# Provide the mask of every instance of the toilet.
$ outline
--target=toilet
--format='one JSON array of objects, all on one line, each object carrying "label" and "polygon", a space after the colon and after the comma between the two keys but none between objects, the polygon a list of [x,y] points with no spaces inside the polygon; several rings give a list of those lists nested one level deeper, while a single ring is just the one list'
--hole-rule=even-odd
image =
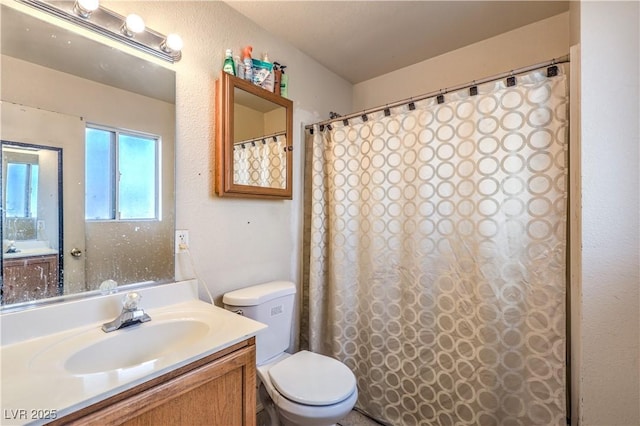
[{"label": "toilet", "polygon": [[324,426],[333,425],[347,415],[355,405],[358,396],[355,376],[349,368],[338,360],[319,354],[303,350],[292,355],[285,352],[289,346],[293,320],[293,311],[296,288],[292,282],[282,281],[275,281],[233,291],[223,296],[224,308],[268,325],[268,328],[256,336],[256,352],[257,374],[271,401],[265,401],[264,392],[259,392],[261,402],[266,406],[272,401],[279,421],[284,425]]}]

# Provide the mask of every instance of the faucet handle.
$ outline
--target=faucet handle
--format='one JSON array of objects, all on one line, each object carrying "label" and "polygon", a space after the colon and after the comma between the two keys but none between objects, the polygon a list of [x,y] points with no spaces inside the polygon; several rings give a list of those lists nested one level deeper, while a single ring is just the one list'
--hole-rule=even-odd
[{"label": "faucet handle", "polygon": [[130,292],[125,295],[125,296],[123,300],[123,308],[126,310],[131,311],[136,310],[138,309],[138,305],[142,297],[139,293],[135,292]]}]

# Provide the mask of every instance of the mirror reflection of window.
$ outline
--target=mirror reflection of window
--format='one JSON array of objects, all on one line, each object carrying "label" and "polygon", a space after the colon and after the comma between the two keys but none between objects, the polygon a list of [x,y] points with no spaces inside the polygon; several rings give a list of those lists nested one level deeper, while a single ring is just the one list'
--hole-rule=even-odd
[{"label": "mirror reflection of window", "polygon": [[39,169],[37,164],[17,163],[7,163],[6,192],[6,217],[23,218],[29,218],[36,217],[37,213],[38,173]]},{"label": "mirror reflection of window", "polygon": [[159,200],[160,180],[159,164],[160,152],[160,137],[100,127],[87,127],[86,131],[85,192],[85,216],[87,220],[160,220]]},{"label": "mirror reflection of window", "polygon": [[85,219],[90,220],[104,220],[115,219],[115,132],[100,129],[86,128],[85,167]]}]

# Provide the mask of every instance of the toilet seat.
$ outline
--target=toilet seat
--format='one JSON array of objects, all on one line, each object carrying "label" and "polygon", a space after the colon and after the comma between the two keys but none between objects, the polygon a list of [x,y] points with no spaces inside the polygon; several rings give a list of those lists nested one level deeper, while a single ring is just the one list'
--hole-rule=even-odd
[{"label": "toilet seat", "polygon": [[323,406],[336,404],[346,399],[353,394],[356,389],[356,382],[355,377],[349,368],[333,358],[307,351],[301,351],[273,365],[268,372],[269,377],[273,385],[280,394],[291,401],[301,404],[313,406]]}]

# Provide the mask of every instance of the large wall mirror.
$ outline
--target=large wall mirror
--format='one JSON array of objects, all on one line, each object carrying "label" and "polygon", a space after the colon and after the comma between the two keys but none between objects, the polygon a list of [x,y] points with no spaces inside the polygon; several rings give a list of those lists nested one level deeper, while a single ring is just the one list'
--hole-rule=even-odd
[{"label": "large wall mirror", "polygon": [[1,109],[2,169],[1,173],[2,207],[2,309],[30,306],[36,302],[66,300],[60,297],[98,291],[103,283],[150,285],[174,281],[174,221],[175,73],[159,63],[145,60],[71,30],[50,18],[43,19],[23,6],[2,4],[1,9]]},{"label": "large wall mirror", "polygon": [[292,199],[292,102],[243,80],[223,72],[216,83],[216,193],[221,196],[286,199]]}]

